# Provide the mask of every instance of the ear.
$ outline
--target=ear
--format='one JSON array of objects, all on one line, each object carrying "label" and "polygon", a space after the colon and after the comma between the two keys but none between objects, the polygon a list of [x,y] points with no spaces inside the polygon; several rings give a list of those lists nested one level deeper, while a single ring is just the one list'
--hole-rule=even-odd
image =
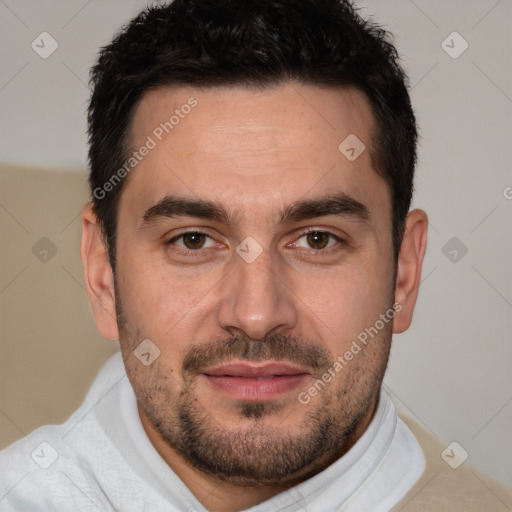
[{"label": "ear", "polygon": [[423,259],[426,251],[427,241],[428,218],[425,212],[417,209],[410,212],[407,217],[405,231],[399,255],[395,293],[396,315],[394,319],[393,333],[401,333],[408,329],[411,323],[419,289]]},{"label": "ear", "polygon": [[104,242],[100,225],[98,220],[92,209],[92,202],[85,206],[82,215],[81,256],[84,272],[84,279],[86,291],[91,305],[96,325],[101,334],[106,338],[112,340],[118,340],[118,333],[116,317],[114,282],[112,269],[109,261],[107,248]]}]

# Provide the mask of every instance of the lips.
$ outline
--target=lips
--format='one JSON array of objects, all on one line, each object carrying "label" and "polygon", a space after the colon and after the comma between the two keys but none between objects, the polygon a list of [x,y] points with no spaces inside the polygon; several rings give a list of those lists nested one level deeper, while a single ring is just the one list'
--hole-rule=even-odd
[{"label": "lips", "polygon": [[261,364],[235,363],[224,364],[206,370],[201,374],[213,388],[239,400],[250,401],[258,401],[275,399],[299,386],[310,374],[303,368],[288,363],[274,362],[265,362]]},{"label": "lips", "polygon": [[266,378],[274,376],[297,375],[307,373],[309,373],[303,369],[286,363],[264,363],[259,365],[239,363],[232,363],[228,364],[224,364],[207,370],[202,373],[212,376],[222,376],[254,378],[257,377]]}]

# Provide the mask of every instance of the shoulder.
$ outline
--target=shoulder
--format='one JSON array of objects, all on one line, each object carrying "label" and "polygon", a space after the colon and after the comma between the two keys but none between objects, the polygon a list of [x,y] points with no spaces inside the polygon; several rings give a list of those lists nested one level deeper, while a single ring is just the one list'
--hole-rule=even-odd
[{"label": "shoulder", "polygon": [[410,512],[428,510],[434,510],[438,512],[457,512],[506,511],[510,510],[507,505],[512,502],[512,493],[501,484],[480,473],[464,462],[458,460],[457,447],[449,447],[423,427],[408,417],[401,417],[415,436],[423,450],[426,461],[426,469],[421,477],[405,497],[392,509],[393,511]]},{"label": "shoulder", "polygon": [[60,510],[93,510],[97,507],[101,510],[115,510],[96,498],[97,492],[86,496],[79,486],[85,481],[94,481],[87,477],[88,468],[80,456],[59,440],[59,426],[44,426],[0,452],[0,508],[1,512],[25,510],[35,511]]},{"label": "shoulder", "polygon": [[112,389],[123,375],[122,361],[116,353],[101,369],[82,404],[65,423],[58,425],[49,425],[38,428],[27,436],[0,451],[0,511],[21,510],[39,511],[46,510],[114,510],[105,497],[100,484],[103,466],[108,462],[114,464],[120,459],[111,444],[103,423],[94,406],[104,398],[106,408],[112,407],[105,393]]}]

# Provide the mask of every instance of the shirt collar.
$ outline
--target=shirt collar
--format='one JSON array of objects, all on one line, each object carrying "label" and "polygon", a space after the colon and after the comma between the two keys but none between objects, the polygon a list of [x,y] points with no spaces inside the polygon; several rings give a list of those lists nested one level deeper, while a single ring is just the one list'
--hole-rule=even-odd
[{"label": "shirt collar", "polygon": [[[322,471],[298,485],[246,510],[247,512],[304,511],[314,512],[387,510],[402,498],[422,474],[425,462],[421,449],[409,430],[397,416],[395,408],[388,394],[382,387],[375,414],[365,432],[346,454]],[[145,432],[138,413],[136,399],[129,381],[125,379],[121,384],[120,397],[121,415],[129,435],[140,456],[140,462],[147,467],[138,467],[138,474],[145,474],[145,478],[178,510],[194,510],[201,512],[206,510],[157,452]]]}]

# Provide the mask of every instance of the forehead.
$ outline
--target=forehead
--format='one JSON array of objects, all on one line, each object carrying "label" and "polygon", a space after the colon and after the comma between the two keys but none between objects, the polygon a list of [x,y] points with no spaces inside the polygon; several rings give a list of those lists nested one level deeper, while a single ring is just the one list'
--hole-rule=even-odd
[{"label": "forehead", "polygon": [[314,197],[333,189],[343,190],[363,202],[372,202],[386,208],[389,198],[387,187],[372,167],[371,144],[374,121],[368,101],[361,92],[351,89],[323,89],[314,86],[292,83],[259,90],[235,87],[201,89],[161,87],[146,93],[136,107],[130,128],[129,141],[133,152],[145,146],[151,147],[130,175],[120,202],[127,202],[133,207],[147,208],[168,194],[215,200],[250,216],[255,208],[283,207],[299,198]]}]

